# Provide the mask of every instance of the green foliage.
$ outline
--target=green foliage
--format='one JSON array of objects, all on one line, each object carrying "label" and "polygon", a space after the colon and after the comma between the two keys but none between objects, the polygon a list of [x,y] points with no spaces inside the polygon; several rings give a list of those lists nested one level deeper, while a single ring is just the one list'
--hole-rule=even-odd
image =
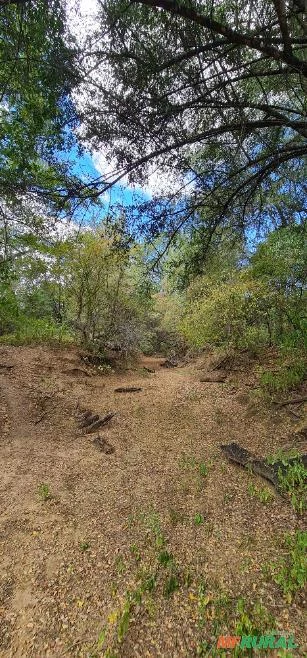
[{"label": "green foliage", "polygon": [[20,318],[18,324],[21,326],[15,327],[14,333],[1,335],[0,338],[0,343],[6,344],[19,345],[45,343],[54,344],[52,343],[69,344],[74,342],[75,338],[71,331],[64,325],[60,325],[51,320],[44,320],[29,318]]},{"label": "green foliage", "polygon": [[204,518],[202,514],[200,513],[196,513],[194,517],[194,523],[197,527],[198,526],[204,523]]},{"label": "green foliage", "polygon": [[[305,50],[297,45],[303,37],[304,28],[297,2],[289,4],[284,28],[280,28],[274,3],[246,1],[207,3],[182,1],[163,3],[163,11],[157,11],[154,1],[134,2],[127,11],[123,1],[110,0],[101,3],[94,38],[90,37],[92,69],[85,82],[83,117],[87,139],[96,147],[101,144],[116,161],[120,171],[128,172],[133,181],[143,182],[150,164],[162,166],[161,185],[171,172],[168,197],[160,194],[156,203],[148,202],[148,232],[151,236],[164,231],[169,241],[183,225],[188,235],[192,225],[200,236],[194,260],[200,260],[217,226],[231,226],[239,236],[246,228],[294,222],[305,211],[304,126],[301,116],[305,101],[305,87],[299,80],[305,69]],[[283,42],[285,29],[290,43],[282,54],[267,44]],[[206,47],[199,57],[194,45],[204,43]],[[140,222],[143,230],[145,210],[142,203]],[[199,223],[199,215],[205,211],[205,222]],[[128,52],[122,35],[129,36]],[[123,91],[114,98],[114,89]],[[294,85],[288,84],[289,71]],[[105,74],[97,77],[97,69]],[[281,58],[284,68],[279,69]],[[91,93],[95,83],[95,94]]]},{"label": "green foliage", "polygon": [[288,495],[290,499],[293,508],[297,513],[302,515],[307,508],[307,470],[300,458],[296,458],[295,460],[285,466],[285,468],[279,468],[278,474],[279,486],[282,492]]},{"label": "green foliage", "polygon": [[118,641],[120,644],[123,640],[128,630],[132,611],[132,603],[128,594],[127,599],[118,622],[117,631],[117,635]]},{"label": "green foliage", "polygon": [[[257,601],[251,605],[242,598],[239,598],[236,606],[236,615],[234,630],[233,634],[237,636],[250,635],[259,636],[269,629],[273,626],[274,620],[272,616],[264,605],[259,601]],[[233,656],[240,656],[245,654],[246,650],[237,645],[233,652]]]},{"label": "green foliage", "polygon": [[207,476],[208,474],[208,467],[204,462],[200,462],[199,465],[199,475],[203,478]]},{"label": "green foliage", "polygon": [[[122,358],[137,354],[149,331],[151,303],[150,292],[150,278],[144,274],[144,250],[136,245],[123,249],[118,246],[118,236],[113,234],[108,237],[102,234],[103,228],[78,234],[73,232],[71,237],[61,240],[48,241],[45,226],[39,239],[26,239],[26,252],[16,258],[16,251],[20,244],[19,237],[16,243],[10,242],[11,252],[15,259],[9,275],[3,278],[0,300],[0,341],[17,344],[37,342],[79,342],[103,358],[108,348],[121,350]],[[109,367],[106,359],[103,369]]]},{"label": "green foliage", "polygon": [[[1,60],[0,85],[2,92],[0,114],[1,123],[0,138],[0,163],[1,167],[0,194],[7,199],[15,198],[15,203],[21,203],[17,193],[36,193],[45,194],[56,204],[60,202],[61,195],[57,190],[69,182],[69,167],[63,158],[58,157],[59,152],[69,148],[74,141],[73,134],[66,129],[66,125],[74,120],[75,112],[70,96],[70,92],[77,81],[77,72],[74,65],[74,55],[71,42],[65,37],[65,27],[66,19],[62,4],[56,0],[46,4],[43,0],[35,0],[35,2],[10,4],[1,8],[0,21],[0,56]],[[70,181],[77,183],[77,177],[71,177]]]},{"label": "green foliage", "polygon": [[279,563],[270,563],[269,568],[274,580],[281,588],[286,599],[290,603],[295,593],[305,587],[307,582],[307,533],[298,530],[294,535],[287,535],[285,539],[285,545],[288,550],[287,556],[279,561]]},{"label": "green foliage", "polygon": [[[221,347],[228,350],[246,350],[254,356],[261,356],[263,350],[275,346],[278,369],[263,371],[260,377],[260,386],[269,393],[284,392],[299,385],[306,375],[307,370],[306,319],[305,311],[306,305],[306,228],[294,225],[272,232],[264,242],[259,245],[254,255],[247,261],[237,262],[228,255],[222,263],[218,258],[223,256],[225,244],[217,245],[218,255],[207,260],[206,272],[192,280],[185,293],[184,311],[181,315],[179,327],[188,343],[196,348],[213,347]],[[234,257],[238,257],[234,246]]]},{"label": "green foliage", "polygon": [[274,495],[272,491],[267,487],[259,488],[254,485],[255,484],[250,483],[248,487],[248,491],[250,495],[251,496],[257,498],[261,503],[265,504],[269,503],[274,499]]},{"label": "green foliage", "polygon": [[170,356],[173,354],[177,356],[185,353],[187,347],[184,338],[180,333],[178,329],[180,320],[182,313],[182,298],[179,292],[169,287],[169,283],[166,279],[161,282],[161,290],[154,293],[152,298],[153,306],[152,311],[148,317],[148,328],[144,338],[141,344],[145,353],[160,353],[166,356]]},{"label": "green foliage", "polygon": [[277,365],[279,365],[278,371],[271,372],[268,370],[262,373],[260,377],[260,384],[263,390],[271,395],[278,393],[283,393],[295,388],[304,380],[307,372],[307,360],[305,350],[303,350],[300,354],[298,348],[291,350],[288,349],[286,354],[282,349],[282,357],[277,361]]},{"label": "green foliage", "polygon": [[167,598],[169,598],[175,591],[179,589],[180,584],[176,572],[171,572],[167,578],[164,584],[163,591],[163,595]]},{"label": "green foliage", "polygon": [[85,552],[89,550],[90,548],[90,543],[87,541],[81,541],[80,544],[80,550],[81,552]]},{"label": "green foliage", "polygon": [[298,514],[303,514],[307,506],[307,471],[299,454],[295,449],[287,452],[281,450],[272,455],[267,457],[266,462],[273,465],[279,462],[281,465],[278,470],[278,478],[280,490],[289,497],[293,508]]},{"label": "green foliage", "polygon": [[183,452],[179,460],[179,467],[184,470],[193,470],[196,468],[197,464],[197,460],[192,456],[187,455]]},{"label": "green foliage", "polygon": [[268,464],[273,465],[277,463],[277,462],[281,462],[286,467],[289,463],[289,459],[291,459],[299,457],[299,453],[296,449],[288,450],[290,451],[285,451],[281,449],[277,450],[274,454],[267,456],[266,461]]},{"label": "green foliage", "polygon": [[155,541],[155,545],[157,549],[161,549],[165,546],[166,540],[161,528],[160,517],[153,509],[149,511],[141,514],[141,519],[145,526],[148,532],[150,532],[153,534]]},{"label": "green foliage", "polygon": [[49,485],[45,483],[41,483],[38,488],[38,494],[42,501],[44,501],[44,502],[50,499],[51,498],[51,494]]},{"label": "green foliage", "polygon": [[7,283],[0,284],[0,336],[5,333],[9,333],[14,330],[16,324],[19,320],[20,310],[17,297],[11,285]]},{"label": "green foliage", "polygon": [[173,560],[173,556],[166,550],[164,550],[160,552],[158,556],[158,560],[161,565],[166,566],[170,564]]},{"label": "green foliage", "polygon": [[250,279],[247,272],[243,271],[235,274],[226,282],[214,281],[207,277],[203,277],[190,286],[188,293],[187,312],[181,324],[181,328],[186,339],[193,345],[200,348],[206,345],[227,346],[237,348],[247,348],[252,349],[256,346],[263,346],[269,343],[269,335],[265,325],[265,318],[267,310],[271,304],[271,292],[265,285]]}]

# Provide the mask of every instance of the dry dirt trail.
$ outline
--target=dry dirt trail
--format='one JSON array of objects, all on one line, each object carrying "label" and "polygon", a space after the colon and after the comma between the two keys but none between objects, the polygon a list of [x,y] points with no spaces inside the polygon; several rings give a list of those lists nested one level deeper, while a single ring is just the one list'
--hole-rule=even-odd
[{"label": "dry dirt trail", "polygon": [[[294,655],[304,655],[303,613],[304,600],[299,596],[289,605],[284,603],[280,590],[264,572],[261,565],[279,556],[282,536],[302,526],[290,506],[276,496],[265,506],[247,490],[251,481],[262,488],[266,483],[224,460],[218,445],[234,440],[260,455],[272,453],[289,441],[293,424],[285,409],[275,415],[248,403],[249,380],[226,379],[226,383],[200,383],[199,363],[171,369],[160,368],[160,359],[147,359],[136,369],[120,374],[85,376],[77,351],[44,348],[6,347],[0,349],[0,364],[12,368],[0,367],[0,542],[1,562],[0,585],[0,658],[120,657],[124,658],[213,656],[217,637],[221,632],[233,634],[238,619],[237,600],[244,599],[248,609],[255,608],[262,624],[293,633],[301,645]],[[103,454],[93,442],[95,436],[78,430],[76,404],[103,415],[113,410],[117,414],[100,433],[115,450],[112,454]],[[122,394],[113,392],[117,386],[141,386],[142,391]],[[259,603],[275,618],[268,621]],[[155,373],[147,373],[141,365],[155,367]]]}]

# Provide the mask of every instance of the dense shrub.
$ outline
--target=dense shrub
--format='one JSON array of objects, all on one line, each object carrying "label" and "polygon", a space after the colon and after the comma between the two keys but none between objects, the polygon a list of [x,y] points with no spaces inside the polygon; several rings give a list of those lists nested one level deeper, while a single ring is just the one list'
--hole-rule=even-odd
[{"label": "dense shrub", "polygon": [[68,327],[62,324],[58,324],[52,320],[28,318],[24,317],[19,319],[18,326],[15,325],[15,329],[13,333],[7,333],[0,336],[0,343],[19,345],[35,343],[74,343],[75,337]]}]

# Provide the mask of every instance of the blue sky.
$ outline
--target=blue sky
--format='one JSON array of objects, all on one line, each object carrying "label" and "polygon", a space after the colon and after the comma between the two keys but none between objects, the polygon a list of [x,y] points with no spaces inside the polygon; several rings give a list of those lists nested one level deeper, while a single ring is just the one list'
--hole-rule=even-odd
[{"label": "blue sky", "polygon": [[[124,184],[117,184],[101,196],[105,208],[104,212],[107,213],[109,206],[118,204],[125,207],[132,205],[137,194],[138,202],[146,201],[150,199],[150,194],[140,188],[134,189]],[[77,147],[73,147],[69,154],[65,153],[65,158],[73,163],[72,172],[83,179],[85,182],[89,182],[102,176],[102,169],[95,166],[95,160],[89,152],[85,152],[81,155],[79,155]],[[90,210],[86,212],[84,221],[90,221],[92,214]]]}]

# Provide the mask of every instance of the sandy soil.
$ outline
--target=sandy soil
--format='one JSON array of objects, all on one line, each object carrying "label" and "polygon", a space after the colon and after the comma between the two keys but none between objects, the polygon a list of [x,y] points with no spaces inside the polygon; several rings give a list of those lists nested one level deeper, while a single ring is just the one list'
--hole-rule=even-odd
[{"label": "sandy soil", "polygon": [[[0,354],[0,366],[0,447],[1,469],[0,496],[0,658],[120,657],[125,658],[214,656],[218,634],[233,634],[239,620],[238,601],[260,619],[259,624],[295,635],[300,647],[294,654],[305,656],[303,612],[305,601],[301,594],[288,604],[263,565],[283,556],[283,535],[303,527],[303,520],[297,517],[289,504],[271,490],[273,499],[265,504],[249,493],[249,484],[264,488],[265,482],[225,460],[218,445],[235,440],[257,454],[266,455],[291,444],[295,421],[286,408],[275,412],[264,407],[251,397],[253,374],[237,374],[227,378],[226,383],[200,383],[199,378],[208,365],[200,362],[173,369],[160,368],[161,358],[146,358],[137,369],[120,374],[102,375],[83,365],[76,350],[59,350],[40,347],[2,347]],[[113,410],[117,415],[100,433],[115,450],[105,455],[93,441],[97,434],[86,434],[78,428],[76,416],[77,406],[103,415]],[[117,386],[141,386],[143,391],[123,394],[113,392]],[[155,374],[144,371],[143,366],[156,369]],[[261,611],[260,602],[274,618]]]}]

